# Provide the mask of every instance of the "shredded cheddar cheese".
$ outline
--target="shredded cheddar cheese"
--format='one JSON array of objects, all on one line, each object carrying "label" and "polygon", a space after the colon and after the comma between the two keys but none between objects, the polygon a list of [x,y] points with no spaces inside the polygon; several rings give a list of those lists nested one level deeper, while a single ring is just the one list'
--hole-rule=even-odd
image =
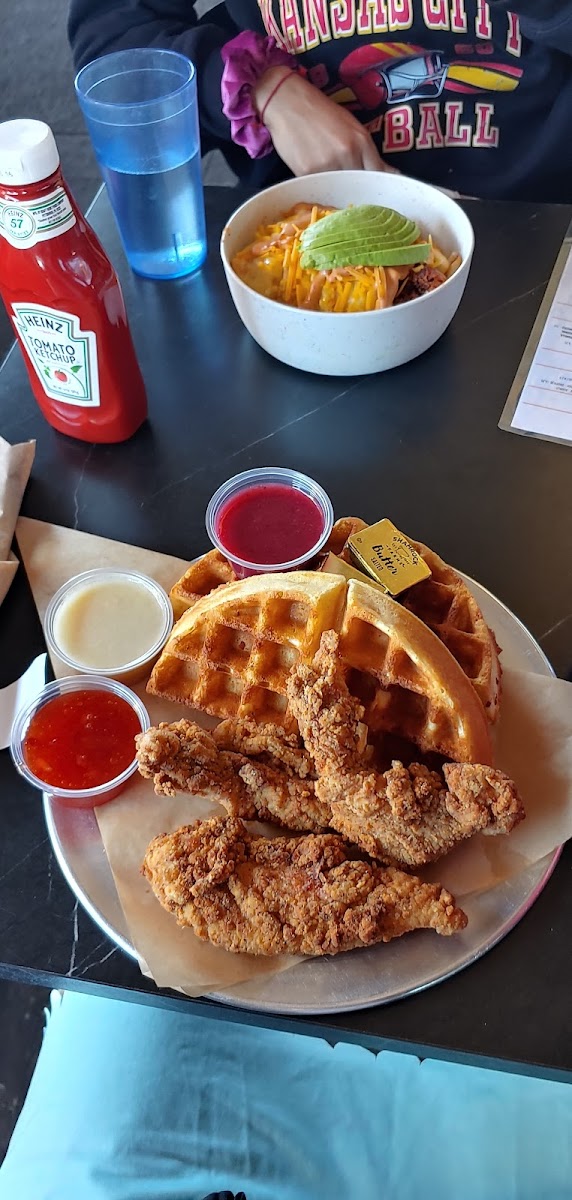
[{"label": "shredded cheddar cheese", "polygon": [[436,246],[430,236],[431,254],[427,263],[415,266],[378,267],[350,266],[324,271],[303,269],[300,263],[300,236],[303,230],[335,209],[301,203],[276,222],[262,226],[256,232],[255,239],[234,257],[232,266],[237,275],[254,290],[270,299],[295,307],[339,313],[372,311],[392,306],[436,288],[458,269],[462,260],[458,254],[447,256]]}]

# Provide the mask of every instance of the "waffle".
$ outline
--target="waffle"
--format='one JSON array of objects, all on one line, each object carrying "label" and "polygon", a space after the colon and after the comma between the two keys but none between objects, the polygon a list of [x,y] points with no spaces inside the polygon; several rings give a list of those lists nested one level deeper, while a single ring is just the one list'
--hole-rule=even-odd
[{"label": "waffle", "polygon": [[181,618],[154,669],[147,688],[151,693],[201,710],[219,718],[246,717],[296,728],[285,697],[288,672],[301,659],[311,661],[325,628],[338,630],[350,690],[362,700],[371,730],[396,733],[415,742],[423,750],[436,751],[457,761],[492,762],[486,716],[476,693],[458,663],[430,629],[397,602],[365,584],[324,573],[307,571],[257,576],[227,585],[202,598]]},{"label": "waffle", "polygon": [[[499,651],[493,632],[489,629],[475,600],[461,577],[429,548],[409,539],[432,571],[432,577],[417,584],[399,597],[400,603],[426,623],[454,656],[473,685],[491,723],[495,722],[499,713],[501,682]],[[213,550],[189,566],[187,572],[171,591],[171,599],[176,619],[214,589],[235,579],[232,568],[219,551]],[[325,549],[353,564],[347,545],[349,536],[366,526],[359,517],[344,517],[336,521]]]},{"label": "waffle", "polygon": [[337,520],[334,524],[329,538],[324,548],[324,553],[332,553],[343,559],[351,565],[354,565],[349,551],[348,544],[350,536],[357,533],[366,528],[366,524],[360,517],[344,517]]},{"label": "waffle", "polygon": [[432,571],[432,578],[419,582],[400,597],[401,603],[433,630],[458,662],[476,690],[490,722],[495,723],[499,713],[501,685],[501,669],[498,647],[493,633],[488,627],[478,605],[461,577],[429,548],[420,543],[411,542]]},{"label": "waffle", "polygon": [[150,693],[202,710],[220,718],[249,717],[261,723],[270,721],[294,729],[295,723],[287,709],[286,682],[290,669],[301,659],[311,659],[318,648],[322,630],[337,626],[345,595],[345,582],[341,577],[309,571],[254,576],[215,590],[195,603],[177,623],[148,683]]},{"label": "waffle", "polygon": [[172,588],[170,594],[174,615],[176,621],[199,600],[213,591],[217,587],[235,580],[235,575],[232,567],[225,557],[217,550],[213,550],[191,563],[183,576]]},{"label": "waffle", "polygon": [[[217,587],[235,581],[236,577],[231,565],[219,550],[213,550],[191,563],[183,576],[173,587],[170,594],[175,620],[177,620],[199,600]],[[350,535],[365,527],[365,523],[360,518],[346,517],[335,522],[323,554],[331,552],[350,560],[347,548],[347,541]]]},{"label": "waffle", "polygon": [[423,752],[435,751],[456,761],[492,763],[490,740],[483,707],[466,675],[443,644],[422,621],[389,596],[358,581],[350,580],[347,586],[347,599],[340,629],[340,652],[347,669],[347,682],[350,690],[364,705],[364,720],[373,733],[391,733],[415,743]]}]

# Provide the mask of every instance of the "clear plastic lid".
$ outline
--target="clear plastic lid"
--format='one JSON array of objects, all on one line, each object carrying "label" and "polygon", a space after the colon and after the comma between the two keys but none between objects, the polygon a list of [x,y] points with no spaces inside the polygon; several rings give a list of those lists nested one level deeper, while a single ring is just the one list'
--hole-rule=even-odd
[{"label": "clear plastic lid", "polygon": [[29,185],[46,179],[58,168],[60,160],[54,136],[49,126],[43,121],[28,119],[17,119],[0,123],[0,183],[17,186]]},{"label": "clear plastic lid", "polygon": [[[206,513],[206,527],[209,538],[233,566],[239,578],[250,574],[292,570],[302,567],[318,554],[330,536],[334,518],[333,506],[326,492],[316,481],[302,473],[288,468],[264,467],[242,472],[224,483],[211,498]],[[287,561],[269,563],[248,561],[231,554],[220,538],[218,528],[221,514],[233,497],[256,486],[276,483],[292,487],[302,492],[312,499],[321,512],[324,526],[316,543],[297,557]]]},{"label": "clear plastic lid", "polygon": [[112,694],[125,701],[132,707],[138,718],[142,733],[151,727],[148,713],[138,696],[122,684],[102,677],[90,676],[75,676],[62,678],[46,685],[35,698],[18,713],[14,721],[11,733],[10,751],[16,769],[33,786],[73,807],[93,807],[116,796],[137,769],[137,763],[134,750],[133,759],[120,775],[97,786],[84,789],[65,789],[48,784],[37,776],[28,766],[24,752],[24,745],[30,722],[38,710],[56,697],[76,691],[103,691]]},{"label": "clear plastic lid", "polygon": [[[127,571],[116,568],[96,568],[71,578],[54,595],[47,608],[44,621],[44,632],[49,651],[74,670],[83,673],[115,678],[133,677],[137,671],[153,661],[163,648],[173,626],[173,612],[170,600],[164,589],[152,578],[136,571]],[[145,589],[156,604],[160,627],[157,635],[137,657],[126,655],[121,661],[104,666],[93,666],[68,652],[58,629],[58,619],[74,595],[79,595],[83,589],[117,581],[126,581]]]}]

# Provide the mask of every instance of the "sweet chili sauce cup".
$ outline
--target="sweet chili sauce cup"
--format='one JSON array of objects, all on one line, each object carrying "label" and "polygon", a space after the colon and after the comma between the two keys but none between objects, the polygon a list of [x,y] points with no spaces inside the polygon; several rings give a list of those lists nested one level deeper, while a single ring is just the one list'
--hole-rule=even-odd
[{"label": "sweet chili sauce cup", "polygon": [[[63,678],[46,685],[33,701],[19,711],[12,726],[10,751],[15,767],[28,782],[65,806],[73,808],[92,808],[110,801],[120,793],[137,769],[134,737],[150,727],[149,715],[137,695],[120,683],[104,678],[89,675]],[[67,770],[69,786],[62,786]],[[83,773],[87,786],[81,786]]]},{"label": "sweet chili sauce cup", "polygon": [[238,579],[266,572],[289,571],[302,568],[318,554],[330,536],[334,518],[333,508],[329,497],[319,484],[304,474],[287,468],[267,467],[246,471],[232,478],[220,487],[209,502],[206,514],[206,527],[210,540],[230,562]]}]

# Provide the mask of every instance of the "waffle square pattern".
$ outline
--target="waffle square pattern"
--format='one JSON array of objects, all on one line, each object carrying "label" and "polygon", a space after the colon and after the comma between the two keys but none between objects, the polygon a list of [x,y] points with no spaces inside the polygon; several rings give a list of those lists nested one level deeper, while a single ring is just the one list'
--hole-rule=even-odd
[{"label": "waffle square pattern", "polygon": [[217,550],[212,550],[190,564],[186,572],[171,590],[170,595],[175,620],[179,620],[182,615],[199,600],[221,585],[226,584],[235,580],[233,568],[224,556]]},{"label": "waffle square pattern", "polygon": [[350,689],[365,707],[365,720],[374,731],[394,732],[416,743],[424,751],[436,751],[456,761],[491,763],[491,747],[485,710],[469,678],[437,635],[405,607],[366,584],[318,571],[264,574],[218,587],[195,602],[178,621],[149,681],[148,692],[224,719],[236,716],[296,728],[287,704],[286,687],[289,672],[299,660],[310,661],[318,648],[323,630],[336,629],[340,634],[340,649]]}]

